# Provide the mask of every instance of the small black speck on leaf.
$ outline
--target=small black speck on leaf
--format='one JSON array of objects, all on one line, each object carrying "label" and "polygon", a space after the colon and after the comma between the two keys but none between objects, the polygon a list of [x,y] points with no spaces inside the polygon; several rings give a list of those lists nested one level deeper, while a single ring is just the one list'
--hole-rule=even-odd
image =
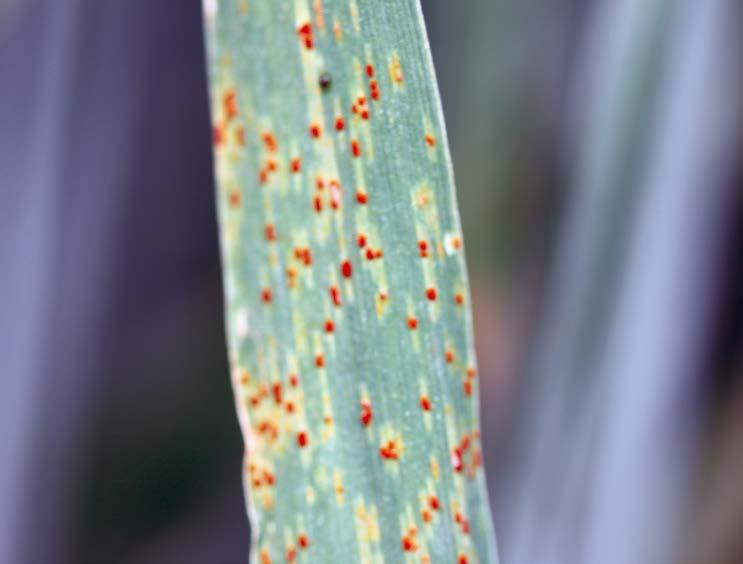
[{"label": "small black speck on leaf", "polygon": [[322,72],[319,77],[319,84],[320,88],[324,91],[328,90],[332,82],[331,75],[327,72]]}]

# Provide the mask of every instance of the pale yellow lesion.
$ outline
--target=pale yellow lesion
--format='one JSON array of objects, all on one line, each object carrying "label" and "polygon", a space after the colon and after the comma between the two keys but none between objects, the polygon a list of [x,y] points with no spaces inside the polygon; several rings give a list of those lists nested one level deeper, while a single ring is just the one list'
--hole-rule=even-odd
[{"label": "pale yellow lesion", "polygon": [[277,252],[271,247],[268,252],[267,256],[267,260],[268,264],[272,267],[277,267],[280,263],[279,258]]},{"label": "pale yellow lesion", "polygon": [[397,51],[392,51],[389,56],[388,69],[390,79],[396,89],[400,90],[404,90],[404,75],[401,62],[400,57]]},{"label": "pale yellow lesion", "polygon": [[462,248],[462,238],[461,234],[457,231],[450,231],[444,234],[444,249],[447,255],[450,256],[454,255],[460,252]]},{"label": "pale yellow lesion", "polygon": [[[275,216],[273,198],[272,190],[266,189],[261,191],[263,198],[263,204],[264,220],[266,225],[271,224],[275,225]],[[264,239],[261,243],[267,243],[265,239],[265,231],[261,234]],[[273,245],[275,243],[268,243],[269,245]]]},{"label": "pale yellow lesion", "polygon": [[357,34],[361,32],[361,24],[358,6],[355,0],[349,0],[349,12],[351,17],[352,25],[354,30]]},{"label": "pale yellow lesion", "polygon": [[247,438],[249,433],[250,423],[249,415],[246,401],[249,387],[252,385],[252,377],[250,373],[236,362],[232,360],[231,365],[231,370],[235,403],[239,424],[244,441],[247,445]]},{"label": "pale yellow lesion", "polygon": [[330,484],[327,467],[323,464],[314,464],[314,468],[313,475],[314,483],[321,489],[327,489]]},{"label": "pale yellow lesion", "polygon": [[386,283],[386,272],[382,271],[380,278],[382,279],[382,283],[378,287],[375,297],[375,309],[377,317],[380,321],[384,316],[390,301],[390,297],[388,287]]},{"label": "pale yellow lesion", "polygon": [[374,67],[374,54],[375,52],[371,44],[367,43],[364,46],[365,59],[366,63],[366,64],[370,64]]},{"label": "pale yellow lesion", "polygon": [[294,11],[295,29],[307,22],[311,21],[310,9],[307,0],[294,0]]},{"label": "pale yellow lesion", "polygon": [[363,404],[372,405],[371,398],[369,392],[368,385],[364,382],[360,382],[358,387],[359,391],[360,403]]},{"label": "pale yellow lesion", "polygon": [[343,481],[343,475],[341,469],[336,467],[333,472],[333,483],[335,495],[336,503],[337,505],[342,506],[344,502],[345,487]]},{"label": "pale yellow lesion", "polygon": [[[374,162],[375,156],[375,151],[371,129],[369,122],[372,118],[369,121],[361,120],[357,126],[359,133],[359,141],[361,144],[361,157],[353,159],[354,169],[358,176],[358,172],[362,167]],[[374,112],[375,108],[370,108],[370,112]]]},{"label": "pale yellow lesion", "polygon": [[375,504],[367,505],[362,497],[358,497],[354,503],[355,529],[359,551],[360,561],[367,562],[381,562],[380,556],[376,552],[374,545],[378,544],[381,538],[378,520],[378,510]]},{"label": "pale yellow lesion", "polygon": [[[332,402],[331,395],[328,391],[324,391],[322,395],[323,415],[323,424],[320,432],[323,443],[329,442],[334,438],[336,433],[333,415]],[[323,384],[327,384],[325,374],[321,374],[321,378],[326,381]]]},{"label": "pale yellow lesion", "polygon": [[320,32],[324,32],[325,28],[325,20],[323,7],[322,0],[313,0],[313,7],[315,15],[315,20],[317,27]]},{"label": "pale yellow lesion", "polygon": [[292,308],[292,324],[294,335],[294,349],[298,355],[306,358],[311,353],[311,347],[307,323],[306,319],[299,308]]},{"label": "pale yellow lesion", "polygon": [[414,208],[418,213],[421,219],[426,225],[428,229],[438,237],[440,233],[440,226],[437,207],[434,192],[428,182],[424,180],[418,183],[414,188],[412,192],[412,204]]},{"label": "pale yellow lesion", "polygon": [[317,499],[315,490],[314,489],[311,485],[306,486],[305,495],[305,499],[308,505],[314,505]]},{"label": "pale yellow lesion", "polygon": [[275,502],[273,494],[269,490],[263,489],[261,493],[261,503],[264,509],[268,511],[273,510]]},{"label": "pale yellow lesion", "polygon": [[429,465],[431,476],[434,481],[438,481],[440,477],[440,466],[438,460],[434,454],[429,457]]}]

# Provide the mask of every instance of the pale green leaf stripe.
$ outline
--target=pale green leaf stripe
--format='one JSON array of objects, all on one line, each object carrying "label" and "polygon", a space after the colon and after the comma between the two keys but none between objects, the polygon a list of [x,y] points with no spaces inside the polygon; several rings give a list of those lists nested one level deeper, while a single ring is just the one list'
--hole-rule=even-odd
[{"label": "pale green leaf stripe", "polygon": [[416,0],[204,0],[215,141],[215,159],[227,313],[226,325],[236,402],[246,443],[245,481],[253,530],[252,562],[369,562],[493,563],[497,561],[482,467],[478,421],[476,364],[472,344],[469,293],[446,136],[420,8]]}]

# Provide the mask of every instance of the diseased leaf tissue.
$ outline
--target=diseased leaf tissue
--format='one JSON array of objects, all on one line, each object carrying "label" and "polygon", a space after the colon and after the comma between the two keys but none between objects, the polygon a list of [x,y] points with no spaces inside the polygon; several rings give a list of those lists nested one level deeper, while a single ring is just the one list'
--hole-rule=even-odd
[{"label": "diseased leaf tissue", "polygon": [[477,373],[472,343],[468,288],[446,136],[418,0],[205,0],[215,159],[227,312],[226,324],[235,397],[246,445],[244,480],[253,530],[252,562],[344,563],[349,562],[491,563],[497,561],[483,475],[477,399]]}]

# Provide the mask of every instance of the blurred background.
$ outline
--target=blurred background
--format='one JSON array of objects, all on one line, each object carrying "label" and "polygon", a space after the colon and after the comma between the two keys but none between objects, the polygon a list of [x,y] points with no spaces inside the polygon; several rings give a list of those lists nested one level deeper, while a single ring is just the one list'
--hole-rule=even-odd
[{"label": "blurred background", "polygon": [[[736,0],[469,0],[422,0],[452,146],[471,277],[482,392],[485,461],[503,563],[738,563],[743,561],[743,261],[742,7]],[[249,537],[240,482],[242,443],[233,406],[226,360],[200,3],[171,0],[0,0],[0,377],[0,563],[117,562],[245,563]]]}]

